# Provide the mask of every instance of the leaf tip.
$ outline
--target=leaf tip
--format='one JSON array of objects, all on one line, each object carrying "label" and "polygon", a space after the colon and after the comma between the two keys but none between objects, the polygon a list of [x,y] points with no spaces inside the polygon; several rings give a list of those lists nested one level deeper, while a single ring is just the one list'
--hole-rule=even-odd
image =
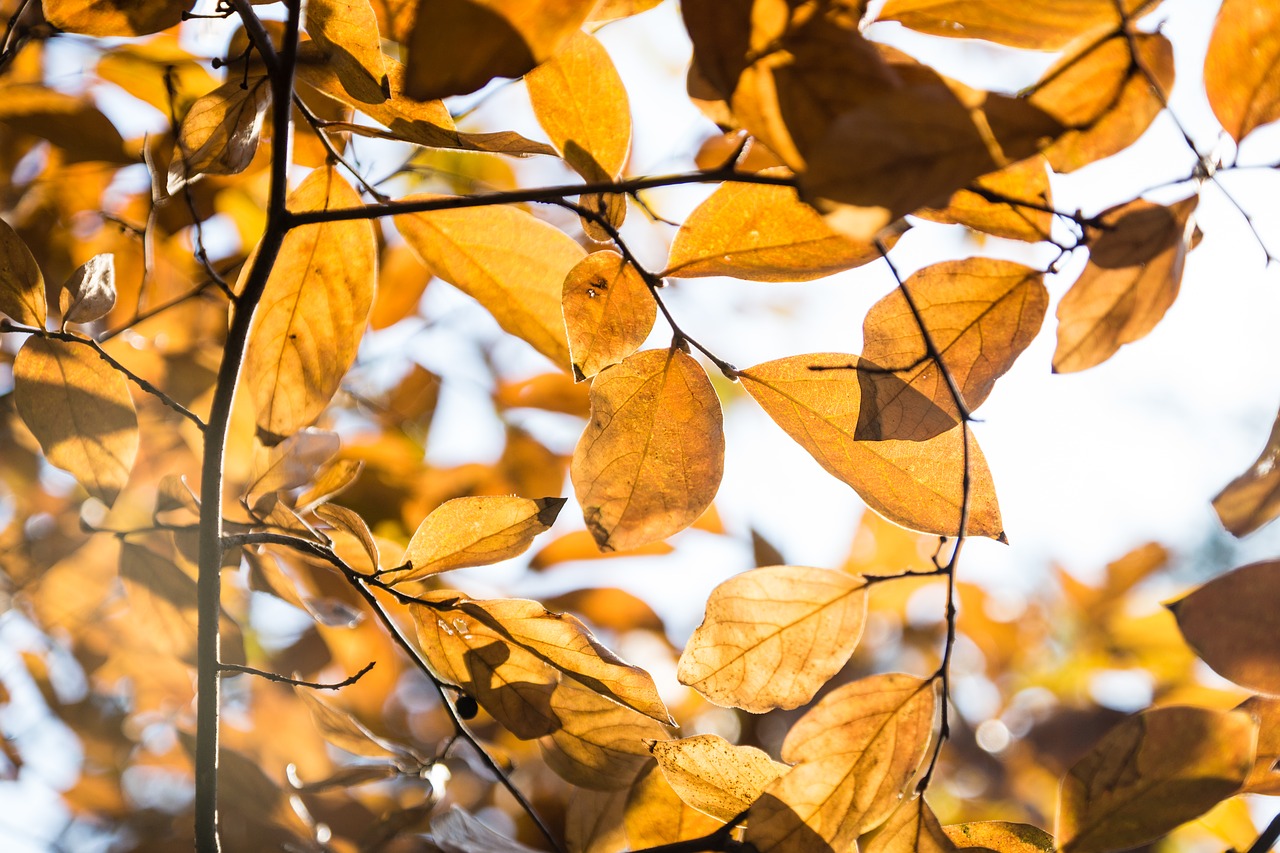
[{"label": "leaf tip", "polygon": [[540,507],[537,517],[538,521],[546,527],[550,527],[554,522],[567,500],[567,498],[561,497],[551,497],[547,498],[543,498],[537,501]]}]

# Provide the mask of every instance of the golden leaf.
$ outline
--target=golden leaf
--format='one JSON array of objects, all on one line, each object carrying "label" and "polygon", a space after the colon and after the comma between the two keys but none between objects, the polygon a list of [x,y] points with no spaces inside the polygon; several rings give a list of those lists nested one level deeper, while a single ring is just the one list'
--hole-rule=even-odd
[{"label": "golden leaf", "polygon": [[549,542],[533,555],[529,564],[529,568],[536,571],[542,571],[562,563],[586,560],[594,560],[633,556],[654,556],[672,553],[675,549],[666,542],[653,542],[635,549],[620,551],[600,551],[589,530],[575,530],[564,534]]},{"label": "golden leaf", "polygon": [[13,364],[14,397],[18,413],[38,440],[48,462],[69,472],[92,495],[110,506],[127,482],[139,447],[138,424],[134,405],[125,376],[113,368],[86,345],[31,336],[18,353]]},{"label": "golden leaf", "polygon": [[600,790],[612,790],[630,786],[639,770],[650,760],[647,742],[667,737],[665,729],[651,718],[615,702],[568,677],[563,677],[551,696],[550,707],[561,722],[561,726],[539,741],[544,761],[560,776],[574,785]]},{"label": "golden leaf", "polygon": [[[326,407],[355,358],[374,296],[377,251],[373,228],[369,221],[356,220],[305,225],[292,229],[285,238],[255,315],[245,367],[257,411],[258,428],[273,436],[288,436],[313,421]],[[288,206],[294,212],[359,207],[361,198],[334,170],[325,168],[313,171],[289,197]]]},{"label": "golden leaf", "polygon": [[878,830],[861,844],[862,853],[952,853],[957,847],[940,825],[938,819],[921,795],[903,803]]},{"label": "golden leaf", "polygon": [[656,302],[641,275],[620,255],[612,251],[599,251],[589,255],[571,269],[564,282],[562,302],[574,374],[579,379],[589,378],[633,354],[649,335],[656,317]]},{"label": "golden leaf", "polygon": [[187,113],[178,132],[174,155],[169,166],[167,192],[175,193],[200,174],[227,175],[238,174],[246,169],[254,158],[259,144],[263,120],[271,99],[271,87],[267,77],[256,77],[246,87],[238,77],[198,99]]},{"label": "golden leaf", "polygon": [[587,524],[601,550],[625,550],[666,538],[692,524],[710,505],[718,489],[723,469],[724,440],[722,414],[717,396],[703,368],[682,350],[642,350],[598,375],[591,388],[591,418],[575,450],[571,466],[572,481]]},{"label": "golden leaf", "polygon": [[705,837],[723,826],[723,822],[695,809],[681,798],[669,783],[670,778],[651,765],[639,777],[630,790],[623,819],[623,824],[630,849],[639,850]]},{"label": "golden leaf", "polygon": [[1235,709],[1247,713],[1259,722],[1259,736],[1255,761],[1244,788],[1246,792],[1273,796],[1280,795],[1280,698],[1264,696],[1252,696]]},{"label": "golden leaf", "polygon": [[570,271],[587,253],[567,234],[515,207],[495,206],[478,209],[446,210],[398,216],[394,222],[412,248],[436,275],[476,299],[490,312],[504,330],[525,340],[563,369],[571,364],[561,306],[564,281]]},{"label": "golden leaf", "polygon": [[43,0],[43,13],[48,22],[62,30],[92,36],[139,36],[169,28],[179,23],[184,13],[192,8],[195,0],[148,0],[144,3],[137,0]]},{"label": "golden leaf", "polygon": [[348,508],[333,504],[322,504],[315,508],[315,514],[332,525],[336,530],[341,531],[354,538],[358,543],[367,559],[365,568],[369,571],[376,571],[380,564],[379,550],[372,533],[361,516]]},{"label": "golden leaf", "polygon": [[957,190],[943,209],[921,209],[916,215],[929,220],[950,224],[960,224],[984,234],[1035,243],[1050,238],[1053,221],[1050,186],[1044,156],[1035,156],[1015,163],[1000,170],[980,177],[968,188]]},{"label": "golden leaf", "polygon": [[154,652],[172,656],[189,664],[195,664],[197,637],[197,592],[195,580],[186,574],[171,560],[147,548],[127,543],[122,544],[120,552],[119,575],[129,602],[128,617],[153,646]]},{"label": "golden leaf", "polygon": [[1228,679],[1249,689],[1280,696],[1280,670],[1275,666],[1280,657],[1280,632],[1276,631],[1273,616],[1280,604],[1280,561],[1266,561],[1239,567],[1211,580],[1169,606],[1183,635],[1194,650],[1213,670]]},{"label": "golden leaf", "polygon": [[[1016,47],[1040,50],[1056,50],[1064,47],[1078,36],[1102,28],[1118,28],[1121,23],[1116,0],[1032,0],[1012,6],[999,0],[889,0],[876,20],[894,20],[913,30],[937,36],[985,40]],[[1143,5],[1151,5],[1143,0],[1125,0],[1125,13],[1132,14]]]},{"label": "golden leaf", "polygon": [[1058,373],[1076,372],[1100,364],[1116,353],[1121,346],[1141,339],[1157,325],[1178,294],[1186,254],[1192,237],[1192,215],[1198,199],[1195,195],[1168,208],[1139,199],[1111,209],[1101,214],[1102,229],[1090,229],[1090,259],[1085,271],[1061,300],[1057,308],[1058,330],[1052,369]]},{"label": "golden leaf", "polygon": [[369,0],[309,0],[305,7],[307,32],[320,48],[328,54],[334,70],[346,91],[363,103],[381,103],[392,95],[380,42],[377,19]]},{"label": "golden leaf", "polygon": [[1223,526],[1238,538],[1248,535],[1274,519],[1280,512],[1280,461],[1280,413],[1278,413],[1265,447],[1251,467],[1226,486],[1213,500],[1213,505]]},{"label": "golden leaf", "polygon": [[110,163],[136,163],[136,156],[126,152],[124,142],[118,130],[87,95],[76,96],[37,84],[11,84],[0,86],[0,124],[8,134],[27,134],[45,139],[62,150],[66,163],[86,161],[102,161]]},{"label": "golden leaf", "polygon": [[1246,713],[1179,706],[1155,708],[1128,718],[1109,732],[1065,775],[1060,792],[1056,833],[1062,853],[1108,853],[1136,847],[1160,837],[1237,792],[1251,771],[1258,735],[1258,724]]},{"label": "golden leaf", "polygon": [[628,848],[626,833],[623,822],[629,791],[625,790],[599,791],[588,789],[575,790],[568,799],[565,818],[565,843],[569,853],[620,853]]},{"label": "golden leaf", "polygon": [[1280,11],[1272,4],[1251,2],[1247,0],[1224,0],[1218,12],[1205,60],[1204,85],[1212,109],[1225,130],[1239,143],[1255,128],[1280,118],[1280,78],[1277,74],[1277,66],[1280,62]]},{"label": "golden leaf", "polygon": [[980,848],[1001,853],[1052,853],[1057,848],[1053,837],[1039,828],[1025,824],[995,821],[965,823],[943,827],[943,831],[958,849]]},{"label": "golden leaf", "polygon": [[879,825],[895,811],[924,757],[934,728],[938,683],[899,673],[879,675],[842,685],[819,700],[791,729],[783,744],[782,759],[796,766],[769,786],[749,812],[746,840],[764,853],[810,850],[814,834],[834,850],[850,849],[857,836]]},{"label": "golden leaf", "polygon": [[[990,473],[976,440],[969,436],[967,454],[960,424],[927,441],[891,440],[865,441],[857,437],[863,388],[856,374],[859,361],[856,356],[827,353],[794,356],[759,365],[740,372],[744,388],[774,420],[830,473],[851,486],[871,509],[897,524],[923,532],[951,536],[959,530],[964,491],[966,455],[969,469],[969,517],[966,533],[1003,539],[1002,524]],[[869,369],[884,371],[872,363]]]},{"label": "golden leaf", "polygon": [[199,97],[217,87],[218,83],[190,52],[181,47],[176,37],[167,34],[139,43],[117,45],[105,51],[97,63],[95,71],[100,78],[113,83],[166,115],[172,110],[179,122]]},{"label": "golden leaf", "polygon": [[19,323],[43,329],[47,318],[47,310],[44,278],[33,256],[21,238],[4,220],[0,218],[0,312]]},{"label": "golden leaf", "polygon": [[773,760],[763,751],[754,747],[735,745],[716,735],[699,735],[682,739],[657,742],[650,747],[667,782],[683,802],[724,822],[733,820],[746,811],[769,785],[790,768]]},{"label": "golden leaf", "polygon": [[322,465],[331,459],[340,449],[341,443],[337,433],[313,428],[306,428],[295,433],[268,451],[264,460],[260,454],[253,469],[245,495],[255,495],[297,488],[308,483]]},{"label": "golden leaf", "polygon": [[63,317],[63,325],[70,323],[84,324],[93,322],[103,317],[114,307],[117,296],[115,281],[114,253],[102,253],[95,256],[75,270],[64,284],[60,294],[60,306]]},{"label": "golden leaf", "polygon": [[293,691],[309,712],[317,730],[328,742],[352,754],[372,758],[399,758],[407,755],[407,750],[376,735],[351,714],[338,708],[321,698],[315,689],[296,685]]},{"label": "golden leaf", "polygon": [[719,585],[708,599],[705,620],[694,633],[679,661],[678,678],[714,703],[760,713],[777,708],[793,709],[810,701],[819,689],[844,666],[861,638],[867,605],[865,580],[859,576],[817,568],[774,566],[746,571]]},{"label": "golden leaf", "polygon": [[563,498],[528,499],[512,496],[471,496],[448,501],[433,511],[421,522],[410,541],[405,554],[409,567],[385,572],[380,579],[390,584],[419,579],[453,569],[492,564],[521,554],[528,548],[535,536],[549,528],[565,502]]}]

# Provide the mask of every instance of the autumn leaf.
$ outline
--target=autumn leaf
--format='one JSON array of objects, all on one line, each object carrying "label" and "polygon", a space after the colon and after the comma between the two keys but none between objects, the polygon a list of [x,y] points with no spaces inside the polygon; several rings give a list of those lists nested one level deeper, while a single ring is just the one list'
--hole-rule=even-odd
[{"label": "autumn leaf", "polygon": [[1057,848],[1053,837],[1043,830],[1030,825],[1000,821],[981,821],[945,826],[942,831],[958,849],[980,848],[1001,853],[1052,853]]},{"label": "autumn leaf", "polygon": [[682,799],[669,783],[669,777],[651,765],[643,771],[629,791],[622,822],[630,850],[640,850],[704,837],[722,828],[724,822],[698,810]]},{"label": "autumn leaf", "polygon": [[1129,718],[1106,734],[1065,776],[1060,793],[1056,834],[1062,853],[1105,853],[1130,849],[1160,837],[1235,793],[1249,774],[1258,737],[1258,724],[1245,713],[1176,706],[1155,708]]},{"label": "autumn leaf", "polygon": [[1037,156],[1017,162],[998,171],[979,177],[970,187],[957,190],[944,208],[919,210],[916,215],[932,221],[962,225],[985,234],[1034,243],[1049,239],[1052,231],[1051,193],[1045,157]]},{"label": "autumn leaf", "polygon": [[557,685],[551,697],[550,706],[561,722],[561,726],[539,741],[544,760],[553,771],[572,784],[597,790],[612,790],[630,786],[638,772],[649,759],[648,742],[666,738],[666,730],[651,718],[615,702],[566,676]]},{"label": "autumn leaf", "polygon": [[571,466],[571,478],[588,527],[602,550],[624,550],[666,538],[692,524],[710,505],[718,489],[723,469],[724,441],[721,409],[715,391],[701,366],[680,349],[642,351],[599,373],[591,388],[591,418],[575,450]]},{"label": "autumn leaf", "polygon": [[623,825],[624,816],[630,791],[623,789],[607,791],[597,791],[589,789],[578,789],[566,804],[564,839],[569,853],[618,853],[628,847],[626,831]]},{"label": "autumn leaf", "polygon": [[866,583],[860,576],[822,569],[788,566],[775,566],[745,571],[718,586],[708,599],[705,619],[690,639],[679,663],[678,678],[714,703],[760,713],[777,708],[793,709],[810,701],[819,689],[845,665],[860,639],[866,615]]},{"label": "autumn leaf", "polygon": [[50,23],[62,30],[92,36],[138,36],[166,29],[179,23],[194,4],[194,0],[149,0],[142,2],[135,0],[45,0],[42,4],[44,16]]},{"label": "autumn leaf", "polygon": [[640,273],[618,253],[606,250],[590,254],[572,268],[564,282],[562,305],[575,378],[582,379],[593,377],[605,368],[618,363],[634,353],[647,339],[656,318],[656,303]]},{"label": "autumn leaf", "polygon": [[31,336],[19,352],[13,363],[14,398],[19,415],[37,438],[48,462],[71,473],[89,493],[110,506],[128,481],[139,446],[138,423],[127,380],[86,345]]},{"label": "autumn leaf", "polygon": [[[1120,26],[1120,21],[1115,0],[1070,0],[1066,2],[1051,0],[1034,0],[1020,4],[1016,10],[998,0],[889,0],[876,20],[895,20],[912,29],[935,36],[981,39],[1015,47],[1037,50],[1055,50],[1063,48],[1076,37],[1097,29]],[[1144,5],[1143,0],[1125,0],[1125,12],[1130,15]]]},{"label": "autumn leaf", "polygon": [[115,306],[116,296],[114,254],[104,253],[95,256],[75,270],[64,285],[60,297],[64,325],[68,323],[90,323],[102,318]]},{"label": "autumn leaf", "polygon": [[315,508],[316,515],[331,524],[335,529],[343,532],[354,538],[359,544],[367,560],[366,567],[368,571],[376,571],[380,564],[379,550],[373,535],[364,520],[352,510],[333,504],[323,504]]},{"label": "autumn leaf", "polygon": [[1204,83],[1210,105],[1223,127],[1238,144],[1254,129],[1280,118],[1280,87],[1276,66],[1280,63],[1280,37],[1277,33],[1280,11],[1269,4],[1252,3],[1247,0],[1224,0],[1218,11],[1205,60]]},{"label": "autumn leaf", "polygon": [[246,495],[261,494],[297,488],[309,483],[320,467],[337,453],[341,445],[340,437],[334,432],[312,428],[307,428],[298,431],[266,452],[265,459],[260,458],[252,470]]},{"label": "autumn leaf", "polygon": [[1249,689],[1280,696],[1280,672],[1275,663],[1280,657],[1280,635],[1274,629],[1273,615],[1280,606],[1280,562],[1270,561],[1246,565],[1215,578],[1169,606],[1183,635],[1198,655],[1215,671],[1226,678]]},{"label": "autumn leaf", "polygon": [[[374,296],[377,252],[373,229],[368,221],[351,220],[297,226],[286,235],[254,319],[245,367],[256,407],[259,430],[272,436],[285,437],[312,422],[327,406],[355,358]],[[332,168],[315,169],[289,197],[288,205],[294,212],[357,207],[362,203],[357,193]]]},{"label": "autumn leaf", "polygon": [[482,821],[456,805],[451,805],[447,811],[431,820],[431,833],[426,838],[438,849],[446,853],[535,853],[535,849],[519,843],[495,831]]},{"label": "autumn leaf", "polygon": [[884,824],[860,846],[863,853],[952,853],[958,847],[940,825],[938,819],[922,796],[917,796],[899,806]]},{"label": "autumn leaf", "polygon": [[369,0],[309,0],[305,7],[307,32],[320,48],[327,53],[335,71],[347,92],[363,103],[381,103],[392,95],[380,44],[377,19]]},{"label": "autumn leaf", "polygon": [[1278,414],[1264,449],[1251,467],[1226,486],[1213,500],[1213,505],[1223,526],[1235,536],[1242,537],[1252,533],[1272,520],[1280,513],[1280,460],[1280,414]]},{"label": "autumn leaf", "polygon": [[1178,294],[1185,258],[1191,241],[1192,215],[1198,199],[1194,196],[1168,207],[1138,199],[1100,214],[1101,228],[1090,230],[1090,260],[1084,272],[1059,303],[1057,310],[1058,328],[1053,370],[1060,373],[1076,372],[1100,364],[1116,353],[1122,345],[1141,339],[1157,325]]},{"label": "autumn leaf", "polygon": [[240,79],[231,80],[197,100],[187,112],[177,135],[175,153],[169,167],[167,190],[171,195],[201,174],[232,175],[244,171],[252,161],[259,145],[263,120],[270,102],[271,88],[267,77],[257,77],[245,86]]},{"label": "autumn leaf", "polygon": [[1245,792],[1275,796],[1280,794],[1280,698],[1265,696],[1253,696],[1238,706],[1236,710],[1246,713],[1259,722],[1259,739],[1253,767],[1245,783]]},{"label": "autumn leaf", "polygon": [[407,749],[376,735],[351,714],[322,699],[315,689],[299,685],[294,688],[295,694],[307,709],[320,734],[330,743],[354,755],[370,758],[387,758],[400,759],[411,758],[412,754]]},{"label": "autumn leaf", "polygon": [[941,535],[954,535],[960,526],[961,507],[965,503],[964,472],[966,456],[968,461],[969,513],[968,534],[1002,538],[1002,525],[989,470],[976,442],[969,438],[967,454],[963,427],[959,425],[927,441],[894,440],[864,441],[857,437],[863,388],[856,374],[859,361],[856,356],[828,353],[794,356],[758,365],[739,373],[745,389],[777,423],[834,476],[853,487],[870,508],[892,521],[908,528]]},{"label": "autumn leaf", "polygon": [[724,822],[733,820],[747,811],[765,789],[790,768],[771,759],[768,754],[754,747],[734,745],[718,735],[699,735],[678,740],[658,741],[650,747],[663,775],[683,802]]},{"label": "autumn leaf", "polygon": [[4,220],[0,218],[0,311],[18,323],[43,329],[46,323],[47,311],[44,278],[33,256],[21,238]]},{"label": "autumn leaf", "polygon": [[47,140],[62,152],[66,162],[101,161],[120,164],[136,162],[136,157],[126,152],[121,134],[88,96],[71,94],[35,84],[10,83],[0,86],[0,123],[7,135],[27,134]]}]

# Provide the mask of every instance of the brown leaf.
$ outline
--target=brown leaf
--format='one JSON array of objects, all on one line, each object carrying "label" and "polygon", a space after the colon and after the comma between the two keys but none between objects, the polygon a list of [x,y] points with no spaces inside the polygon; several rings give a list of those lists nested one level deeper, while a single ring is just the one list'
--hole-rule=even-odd
[{"label": "brown leaf", "polygon": [[139,446],[138,421],[126,378],[85,345],[33,336],[28,339],[16,356],[13,366],[14,398],[19,415],[39,441],[48,462],[71,473],[89,493],[110,506],[128,481]]},{"label": "brown leaf", "polygon": [[174,194],[201,174],[233,175],[244,171],[252,161],[258,149],[263,122],[271,97],[270,81],[265,76],[252,79],[246,87],[238,77],[220,86],[197,100],[186,114],[177,136],[174,154],[169,166],[167,191]]},{"label": "brown leaf", "polygon": [[1277,68],[1280,63],[1280,11],[1271,4],[1251,2],[1247,0],[1225,0],[1218,11],[1205,62],[1204,83],[1211,107],[1225,130],[1239,143],[1255,128],[1280,118],[1280,75]]},{"label": "brown leaf", "polygon": [[705,837],[723,826],[723,822],[696,809],[682,799],[669,783],[670,778],[651,765],[637,779],[629,792],[623,824],[630,849],[639,850]]},{"label": "brown leaf", "polygon": [[793,709],[809,702],[821,687],[845,665],[861,637],[867,606],[865,581],[859,576],[823,569],[788,566],[775,566],[746,571],[719,585],[708,598],[705,620],[691,637],[679,663],[678,678],[714,703],[760,713],[777,708]]},{"label": "brown leaf", "polygon": [[[312,422],[328,404],[354,360],[374,296],[377,250],[373,227],[369,221],[352,220],[299,226],[287,233],[255,314],[245,366],[257,412],[258,429],[272,436],[286,437]],[[361,197],[331,168],[315,169],[289,197],[288,206],[294,212],[359,207]]]},{"label": "brown leaf", "polygon": [[1280,657],[1280,633],[1275,630],[1274,615],[1280,607],[1280,560],[1248,564],[1215,578],[1169,606],[1183,635],[1199,657],[1222,676],[1249,689],[1280,696],[1280,671],[1275,664]]},{"label": "brown leaf", "polygon": [[1017,162],[999,171],[979,177],[971,187],[955,191],[945,208],[918,210],[917,215],[929,220],[951,224],[960,224],[984,234],[1035,243],[1049,239],[1052,230],[1051,195],[1045,160],[1041,155]]},{"label": "brown leaf", "polygon": [[789,770],[787,766],[774,761],[762,750],[748,746],[737,746],[716,735],[699,735],[688,738],[657,742],[650,747],[666,780],[683,802],[724,822],[733,820],[745,812],[774,780]]},{"label": "brown leaf", "polygon": [[[958,532],[964,496],[965,440],[961,425],[926,441],[899,440],[863,441],[857,435],[863,389],[854,369],[859,361],[856,356],[828,353],[793,356],[759,365],[740,372],[744,388],[776,422],[834,476],[853,487],[871,509],[897,524],[924,532],[950,536]],[[991,476],[976,440],[968,439],[969,492],[968,534],[1003,538],[1002,525]]]},{"label": "brown leaf", "polygon": [[569,798],[566,806],[565,827],[565,843],[569,853],[620,853],[628,848],[626,833],[623,823],[629,792],[625,790],[599,791],[588,789],[579,789]]},{"label": "brown leaf", "polygon": [[60,306],[63,316],[64,329],[66,323],[90,323],[102,318],[115,306],[116,297],[114,253],[102,253],[95,256],[75,270],[64,284],[60,296]]},{"label": "brown leaf", "polygon": [[1249,714],[1259,722],[1259,736],[1254,765],[1244,785],[1245,792],[1274,796],[1280,795],[1280,698],[1261,696],[1252,696],[1235,709]]},{"label": "brown leaf", "polygon": [[124,142],[118,130],[87,95],[73,95],[36,84],[10,84],[0,87],[0,124],[8,134],[27,134],[47,140],[62,150],[66,162],[99,161],[134,164],[137,156],[126,152]]},{"label": "brown leaf", "polygon": [[564,282],[562,303],[574,373],[578,379],[591,378],[602,370],[632,355],[647,339],[656,318],[656,303],[641,275],[620,255],[612,251],[600,251],[588,255],[570,271]]},{"label": "brown leaf", "polygon": [[903,803],[875,833],[860,846],[863,853],[952,853],[957,847],[940,825],[938,819],[923,797],[919,796]]},{"label": "brown leaf", "polygon": [[1237,791],[1251,772],[1259,725],[1244,712],[1173,706],[1149,710],[1129,718],[1110,731],[1065,775],[1060,792],[1056,835],[1063,853],[1107,853],[1132,848],[1161,837],[1179,825],[1198,816]]},{"label": "brown leaf", "polygon": [[363,103],[380,103],[392,96],[380,42],[377,19],[369,0],[309,0],[305,7],[307,33],[329,57],[334,70],[348,93]]},{"label": "brown leaf", "polygon": [[19,323],[43,329],[46,323],[47,311],[44,279],[40,269],[27,246],[5,220],[0,219],[0,312]]},{"label": "brown leaf", "polygon": [[1235,536],[1242,537],[1255,531],[1275,518],[1280,512],[1280,440],[1280,414],[1278,414],[1262,453],[1250,468],[1227,485],[1213,500],[1213,505],[1223,526]]},{"label": "brown leaf", "polygon": [[45,18],[61,30],[93,36],[139,36],[169,28],[179,23],[184,13],[192,8],[195,0],[148,0],[144,3],[137,0],[44,0],[42,4]]},{"label": "brown leaf", "polygon": [[1083,273],[1063,298],[1057,307],[1058,333],[1052,369],[1059,373],[1077,372],[1101,363],[1116,353],[1122,345],[1141,339],[1155,327],[1176,298],[1191,237],[1192,217],[1198,198],[1194,196],[1167,207],[1138,199],[1105,212],[1100,217],[1104,230],[1090,229],[1090,262]]},{"label": "brown leaf", "polygon": [[[1039,50],[1060,50],[1077,37],[1094,30],[1119,27],[1121,23],[1115,0],[1029,0],[1014,7],[999,0],[889,0],[876,20],[895,20],[907,27],[930,35],[985,40],[1015,47]],[[1131,14],[1143,4],[1143,0],[1125,0],[1125,10]]]},{"label": "brown leaf", "polygon": [[565,676],[560,682],[551,697],[550,706],[561,722],[561,726],[539,741],[544,761],[560,776],[574,785],[600,790],[612,790],[630,786],[639,770],[649,761],[648,742],[666,738],[666,730],[652,719],[617,703]]},{"label": "brown leaf", "polygon": [[1057,848],[1053,837],[1039,828],[1025,824],[995,821],[965,823],[943,827],[943,831],[958,849],[980,848],[1001,853],[1052,853]]}]

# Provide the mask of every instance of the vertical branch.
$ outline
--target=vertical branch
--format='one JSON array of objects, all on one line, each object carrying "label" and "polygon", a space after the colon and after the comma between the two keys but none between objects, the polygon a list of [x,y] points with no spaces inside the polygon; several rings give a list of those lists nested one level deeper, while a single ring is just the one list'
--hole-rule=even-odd
[{"label": "vertical branch", "polygon": [[288,229],[286,202],[292,96],[302,0],[287,0],[288,13],[283,47],[278,53],[248,0],[231,0],[269,71],[272,89],[274,132],[267,225],[242,292],[235,299],[205,435],[201,487],[201,514],[199,535],[196,770],[195,826],[196,848],[203,853],[216,853],[220,849],[217,802],[220,647],[220,576],[222,557],[223,476],[227,438],[233,402],[253,315]]}]

